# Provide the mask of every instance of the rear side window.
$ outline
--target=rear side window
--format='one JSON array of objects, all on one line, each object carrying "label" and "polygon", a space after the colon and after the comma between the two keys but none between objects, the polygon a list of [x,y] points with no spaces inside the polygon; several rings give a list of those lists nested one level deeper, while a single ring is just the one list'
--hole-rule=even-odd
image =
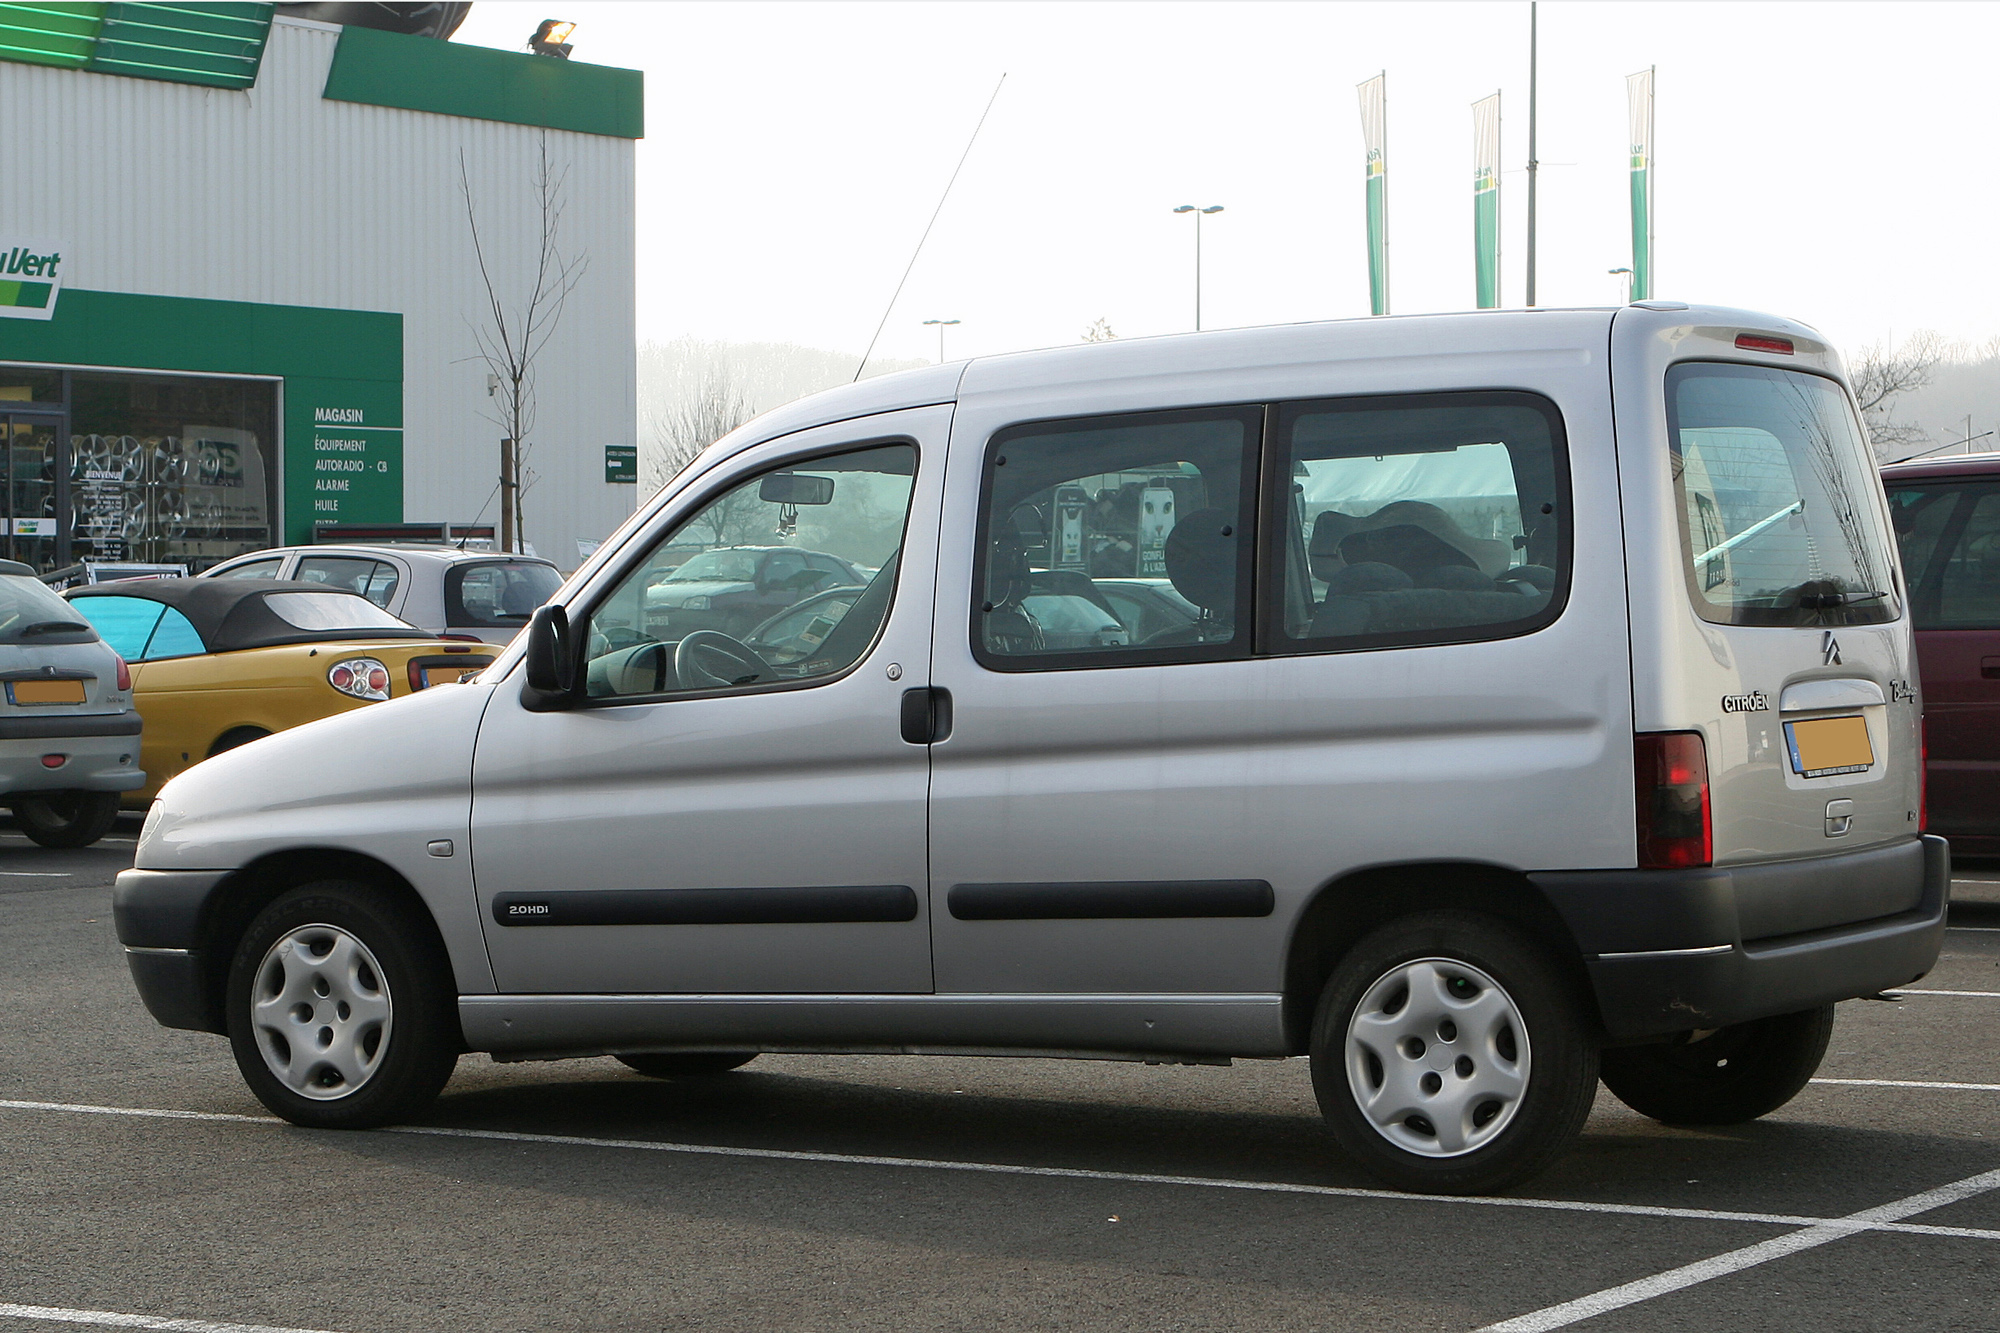
[{"label": "rear side window", "polygon": [[218,578],[277,578],[283,563],[282,558],[249,562],[216,572],[211,576]]},{"label": "rear side window", "polygon": [[300,581],[320,583],[332,588],[361,595],[379,607],[387,607],[399,582],[400,575],[396,567],[386,562],[355,556],[308,556],[300,560],[294,578]]},{"label": "rear side window", "polygon": [[1918,629],[2000,629],[2000,486],[1931,483],[1898,487],[1890,492],[1891,517],[1899,543],[1915,624]]},{"label": "rear side window", "polygon": [[1891,553],[1874,504],[1875,470],[1847,397],[1834,381],[1806,373],[1732,364],[1691,362],[1670,367],[1666,379],[1668,421],[1686,579],[1696,613],[1713,623],[1766,626],[1809,626],[1883,623],[1900,615]]},{"label": "rear side window", "polygon": [[409,624],[358,596],[346,593],[290,592],[272,592],[265,596],[265,606],[281,620],[299,630],[313,632],[382,629],[410,630]]},{"label": "rear side window", "polygon": [[454,565],[446,571],[444,583],[447,626],[517,629],[525,625],[539,607],[560,587],[561,579],[556,570],[544,564],[523,561],[498,561]]},{"label": "rear side window", "polygon": [[1560,416],[1551,402],[1527,393],[1468,393],[1291,404],[1279,410],[1278,443],[1284,461],[1276,475],[1289,522],[1270,585],[1283,588],[1274,643],[1312,651],[1465,641],[1526,633],[1558,615],[1567,584],[1567,490]]},{"label": "rear side window", "polygon": [[192,623],[179,611],[173,608],[165,608],[147,643],[142,660],[152,660],[201,654],[206,652],[206,647]]},{"label": "rear side window", "polygon": [[161,603],[139,598],[118,596],[78,597],[71,605],[93,625],[104,642],[129,662],[142,661],[147,643],[165,608]]},{"label": "rear side window", "polygon": [[[981,664],[1000,670],[1032,670],[1206,660],[1249,655],[1256,452],[1263,410],[1228,408],[1042,423],[1010,429],[994,437],[986,461],[971,646]],[[1099,584],[1100,579],[1157,580],[1171,586],[1194,611],[1192,616],[1136,639]]]}]

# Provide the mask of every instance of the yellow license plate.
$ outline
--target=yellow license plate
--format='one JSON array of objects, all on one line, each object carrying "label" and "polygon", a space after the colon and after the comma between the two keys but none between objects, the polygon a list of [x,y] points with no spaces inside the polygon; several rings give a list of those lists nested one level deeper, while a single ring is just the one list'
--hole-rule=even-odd
[{"label": "yellow license plate", "polygon": [[1806,720],[1785,724],[1792,769],[1803,777],[1812,778],[1864,772],[1873,766],[1874,757],[1865,719],[1858,716]]},{"label": "yellow license plate", "polygon": [[17,705],[85,703],[87,699],[86,684],[81,680],[34,680],[9,682],[10,701]]}]

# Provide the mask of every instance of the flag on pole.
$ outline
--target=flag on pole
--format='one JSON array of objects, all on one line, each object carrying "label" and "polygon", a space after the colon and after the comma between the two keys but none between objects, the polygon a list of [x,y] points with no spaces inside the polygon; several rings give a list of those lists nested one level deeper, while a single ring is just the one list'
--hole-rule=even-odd
[{"label": "flag on pole", "polygon": [[1500,222],[1501,94],[1497,92],[1473,104],[1474,130],[1474,212],[1476,297],[1478,309],[1495,309],[1501,305],[1500,252]]},{"label": "flag on pole", "polygon": [[1650,299],[1653,292],[1653,201],[1654,68],[1627,76],[1627,85],[1630,138],[1630,191],[1632,246],[1630,297],[1634,301]]},{"label": "flag on pole", "polygon": [[1385,144],[1386,140],[1385,72],[1358,85],[1362,126],[1366,151],[1366,210],[1369,278],[1372,314],[1381,315],[1389,313],[1389,280],[1388,259]]}]

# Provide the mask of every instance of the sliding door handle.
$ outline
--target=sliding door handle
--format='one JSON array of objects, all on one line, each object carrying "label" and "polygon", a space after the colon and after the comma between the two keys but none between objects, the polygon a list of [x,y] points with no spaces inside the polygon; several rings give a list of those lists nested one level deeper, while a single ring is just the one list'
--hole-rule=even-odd
[{"label": "sliding door handle", "polygon": [[945,740],[950,733],[952,720],[950,692],[938,687],[932,686],[906,690],[901,697],[900,722],[902,739],[909,744],[929,744]]}]

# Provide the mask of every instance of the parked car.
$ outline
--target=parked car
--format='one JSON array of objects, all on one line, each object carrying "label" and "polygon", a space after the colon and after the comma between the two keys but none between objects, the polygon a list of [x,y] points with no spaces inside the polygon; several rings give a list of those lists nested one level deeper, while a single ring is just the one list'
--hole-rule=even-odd
[{"label": "parked car", "polygon": [[[1938,958],[1949,878],[1945,840],[1922,833],[1914,648],[1882,489],[1836,352],[1810,327],[1740,310],[1654,301],[1612,310],[1503,312],[1244,329],[1024,353],[884,376],[792,403],[732,433],[633,517],[476,681],[227,752],[167,784],[115,899],[138,990],[162,1023],[228,1034],[242,1077],[274,1113],[321,1128],[377,1124],[420,1112],[467,1049],[514,1057],[612,1054],[645,1076],[712,1076],[770,1051],[974,1051],[1202,1062],[1309,1055],[1319,1107],[1344,1151],[1393,1186],[1460,1193],[1500,1189],[1549,1165],[1582,1129],[1600,1079],[1625,1104],[1669,1124],[1739,1124],[1803,1090],[1825,1051],[1836,1002],[1910,984]],[[660,551],[721,526],[793,531],[880,570],[807,654],[779,665],[730,632],[646,623]],[[1084,549],[1075,496],[1157,491],[1134,546],[1202,616],[1183,633],[1059,643],[1027,631],[1024,598],[1089,595],[1045,564]]]},{"label": "parked car", "polygon": [[1926,730],[1928,807],[1931,827],[1965,854],[2000,855],[2000,452],[1920,460],[1888,466],[1883,472],[1914,619]]},{"label": "parked car", "polygon": [[116,820],[122,792],[140,788],[147,780],[140,763],[141,720],[132,703],[132,683],[126,663],[102,640],[92,625],[41,582],[33,566],[0,560],[0,801],[9,805],[21,830],[32,840],[47,847],[82,847],[100,839]]},{"label": "parked car", "polygon": [[469,551],[442,545],[327,545],[275,548],[234,558],[202,573],[203,578],[293,579],[361,595],[394,615],[440,637],[481,641],[505,645],[560,585],[562,575],[552,562],[531,556]]},{"label": "parked car", "polygon": [[125,787],[127,804],[142,809],[169,778],[212,756],[288,728],[473,674],[493,660],[491,653],[464,642],[442,641],[353,593],[333,591],[316,582],[233,579],[130,580],[70,589],[66,609],[80,616],[129,663],[132,693],[145,728],[141,750],[145,781]]},{"label": "parked car", "polygon": [[827,553],[786,546],[732,546],[712,548],[692,556],[659,576],[645,591],[644,604],[648,632],[672,632],[675,636],[698,629],[718,630],[740,638],[772,615],[814,593],[834,587],[864,585],[868,580],[849,561]]},{"label": "parked car", "polygon": [[1129,633],[1131,642],[1142,644],[1153,638],[1188,632],[1201,617],[1200,609],[1174,589],[1172,581],[1166,578],[1094,578],[1093,583]]}]

